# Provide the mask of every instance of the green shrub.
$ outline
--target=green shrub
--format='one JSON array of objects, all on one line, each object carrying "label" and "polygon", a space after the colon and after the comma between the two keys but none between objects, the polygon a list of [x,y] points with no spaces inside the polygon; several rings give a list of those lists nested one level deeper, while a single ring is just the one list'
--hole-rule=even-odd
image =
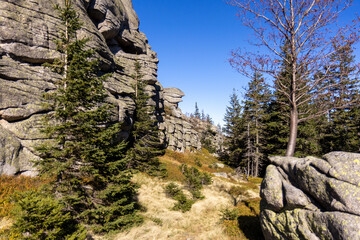
[{"label": "green shrub", "polygon": [[14,204],[12,200],[13,196],[17,194],[18,192],[22,192],[33,189],[37,189],[51,180],[42,178],[37,177],[17,176],[10,176],[2,175],[0,178],[0,218],[5,217],[10,215]]},{"label": "green shrub", "polygon": [[191,199],[188,199],[183,193],[175,196],[175,197],[173,198],[179,202],[175,204],[173,208],[173,210],[181,210],[183,212],[189,211],[194,203],[195,203],[195,201]]},{"label": "green shrub", "polygon": [[203,197],[200,192],[203,187],[203,185],[208,185],[212,183],[212,179],[210,175],[211,174],[200,172],[197,168],[193,167],[189,168],[186,164],[182,164],[180,167],[182,173],[184,174],[185,178],[185,182],[191,193],[192,193],[194,198],[198,199],[202,199]]},{"label": "green shrub", "polygon": [[165,187],[165,191],[167,195],[178,201],[175,205],[174,204],[173,210],[179,210],[183,212],[189,211],[194,203],[196,201],[187,198],[186,196],[176,183],[170,183]]},{"label": "green shrub", "polygon": [[173,183],[169,183],[166,187],[165,190],[166,194],[173,198],[177,195],[181,193],[182,191],[177,184],[176,184],[172,182]]},{"label": "green shrub", "polygon": [[237,208],[231,209],[226,208],[226,209],[221,210],[221,219],[222,221],[229,220],[236,220],[239,214],[239,210]]},{"label": "green shrub", "polygon": [[195,165],[199,166],[197,167],[202,167],[202,164],[199,158],[196,157],[195,160]]},{"label": "green shrub", "polygon": [[10,235],[15,239],[38,240],[65,239],[78,240],[86,238],[86,232],[83,226],[80,225],[66,209],[65,204],[56,199],[50,194],[43,193],[38,191],[28,191],[20,194],[17,197],[13,215],[14,215],[14,223],[10,230]]}]

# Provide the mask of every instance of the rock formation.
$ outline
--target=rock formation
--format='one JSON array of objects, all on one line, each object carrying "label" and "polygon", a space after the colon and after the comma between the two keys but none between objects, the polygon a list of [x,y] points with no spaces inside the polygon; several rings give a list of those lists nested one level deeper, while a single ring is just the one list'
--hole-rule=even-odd
[{"label": "rock formation", "polygon": [[325,155],[322,159],[311,157],[304,158],[282,157],[275,157],[269,158],[272,164],[267,167],[266,174],[261,187],[261,223],[263,232],[266,240],[275,239],[281,239],[285,240],[290,239],[313,240],[317,239],[330,240],[349,239],[353,240],[360,239],[360,154],[340,152],[332,152]]},{"label": "rock formation", "polygon": [[205,121],[196,118],[188,117],[182,113],[181,109],[178,107],[178,103],[182,101],[182,97],[185,95],[180,89],[174,88],[165,88],[163,91],[165,114],[164,124],[163,129],[165,129],[165,140],[169,149],[182,152],[187,151],[200,150],[202,146],[201,142],[207,141],[210,148],[215,152],[220,151],[223,141],[223,136],[217,127]]},{"label": "rock formation", "polygon": [[[62,27],[58,14],[53,5],[57,3],[61,5],[62,0],[37,0],[33,1],[21,0],[1,0],[0,5],[0,145],[0,174],[25,174],[32,175],[36,174],[31,162],[37,158],[33,147],[43,140],[44,136],[40,132],[42,124],[42,116],[49,110],[44,108],[41,96],[43,92],[55,89],[54,81],[60,77],[41,64],[51,61],[60,55],[55,49],[54,40],[58,38]],[[134,61],[139,61],[142,66],[143,79],[148,83],[147,90],[152,96],[150,103],[157,108],[156,117],[162,122],[161,112],[163,112],[162,99],[162,87],[157,78],[157,65],[158,61],[156,53],[152,51],[144,34],[139,31],[139,21],[133,8],[131,0],[73,0],[73,4],[78,13],[83,24],[82,29],[78,34],[79,37],[89,38],[88,47],[95,49],[97,57],[101,60],[101,71],[113,74],[104,84],[109,94],[109,101],[118,106],[118,120],[122,121],[131,116],[135,104],[129,95],[134,92],[132,76],[134,69]],[[125,138],[131,126],[125,126],[124,131]]]},{"label": "rock formation", "polygon": [[192,151],[193,150],[201,150],[200,136],[199,132],[195,130],[193,126],[189,121],[189,119],[183,114],[177,104],[182,101],[184,94],[180,89],[174,88],[165,88],[163,92],[164,94],[164,98],[165,112],[166,114],[164,123],[163,128],[165,131],[165,141],[167,145],[170,150],[183,152],[186,150]]},{"label": "rock formation", "polygon": [[[55,89],[55,81],[61,77],[42,65],[59,57],[54,41],[59,38],[63,27],[53,4],[62,4],[63,0],[0,0],[0,174],[12,175],[16,174],[35,175],[36,171],[32,163],[38,159],[34,147],[46,140],[40,130],[43,124],[43,116],[50,110],[45,108],[41,97],[44,92]],[[95,50],[96,57],[100,59],[102,72],[112,74],[104,83],[109,95],[108,101],[118,106],[115,120],[124,122],[122,137],[127,138],[132,125],[131,117],[135,107],[130,95],[134,93],[133,84],[134,65],[137,60],[142,67],[143,80],[147,82],[146,91],[151,97],[148,103],[156,108],[155,115],[163,132],[164,142],[169,144],[170,149],[182,151],[193,148],[198,150],[201,146],[199,137],[190,124],[183,120],[183,115],[177,105],[183,95],[180,90],[168,88],[165,92],[167,98],[163,98],[163,88],[157,79],[157,67],[158,61],[156,53],[151,50],[146,37],[139,29],[139,20],[132,6],[131,0],[73,0],[73,5],[80,17],[82,24],[82,28],[78,33],[79,38],[89,38],[88,47]],[[172,114],[164,123],[164,100],[171,109]]]}]

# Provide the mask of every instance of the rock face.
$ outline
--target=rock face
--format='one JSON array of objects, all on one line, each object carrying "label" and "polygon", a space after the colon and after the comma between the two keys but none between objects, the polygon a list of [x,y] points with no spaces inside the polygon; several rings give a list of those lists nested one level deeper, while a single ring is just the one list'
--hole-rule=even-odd
[{"label": "rock face", "polygon": [[[36,172],[31,161],[38,159],[33,147],[45,139],[39,130],[42,126],[42,116],[50,110],[44,108],[41,96],[44,91],[55,89],[54,82],[61,77],[42,66],[43,63],[50,62],[60,55],[55,50],[54,40],[58,38],[62,30],[62,25],[53,4],[62,4],[62,0],[49,1],[45,0],[0,0],[0,7],[0,166],[0,174],[22,174],[35,175]],[[83,24],[83,28],[77,33],[80,38],[89,38],[88,47],[95,49],[97,57],[101,60],[101,70],[113,75],[104,83],[109,95],[109,101],[118,106],[118,121],[129,119],[134,109],[134,103],[130,96],[134,91],[132,87],[133,83],[131,76],[134,72],[134,64],[137,59],[142,66],[143,79],[147,82],[147,91],[152,97],[150,103],[156,107],[156,116],[161,123],[163,114],[162,87],[157,78],[157,66],[158,60],[155,52],[151,50],[146,37],[139,29],[139,21],[133,8],[131,0],[73,0],[73,4]],[[124,138],[127,135],[131,126],[124,126]]]},{"label": "rock face", "polygon": [[166,144],[170,150],[176,151],[183,152],[187,150],[191,151],[194,150],[200,150],[201,148],[200,136],[199,132],[195,130],[192,124],[190,123],[188,118],[182,113],[180,108],[178,107],[178,103],[182,101],[182,97],[185,95],[180,89],[174,88],[165,88],[163,92],[164,94],[164,101],[166,116],[162,127],[165,131],[165,140]]},{"label": "rock face", "polygon": [[327,154],[321,159],[312,157],[302,158],[280,157],[272,157],[270,160],[272,164],[268,166],[265,177],[262,183],[261,192],[262,201],[261,206],[261,224],[265,239],[290,239],[313,240],[317,239],[330,240],[349,239],[353,240],[360,239],[360,154],[340,152],[332,152]]},{"label": "rock face", "polygon": [[[40,130],[43,125],[42,118],[49,110],[43,106],[42,93],[55,89],[55,82],[61,77],[42,65],[43,63],[50,62],[59,57],[54,41],[58,39],[63,28],[57,12],[54,8],[54,4],[62,5],[63,0],[0,0],[0,174],[15,175],[15,174],[36,175],[36,170],[32,163],[38,159],[34,147],[46,140]],[[95,50],[96,57],[100,59],[101,69],[104,73],[112,73],[104,84],[109,96],[108,101],[118,106],[115,120],[124,122],[122,136],[127,139],[133,123],[131,119],[135,106],[131,96],[135,92],[133,88],[134,82],[131,76],[134,74],[134,65],[136,61],[140,62],[143,79],[147,83],[146,90],[151,97],[148,103],[156,108],[154,118],[158,120],[164,142],[173,150],[182,151],[186,149],[199,149],[201,145],[198,133],[191,124],[187,122],[177,105],[184,93],[177,88],[169,88],[164,91],[157,78],[157,67],[158,61],[156,53],[152,51],[145,34],[139,30],[139,20],[133,8],[131,0],[73,0],[73,6],[79,15],[83,27],[78,33],[78,38],[89,38],[88,47]],[[170,109],[171,114],[165,121],[164,101]]]},{"label": "rock face", "polygon": [[201,142],[208,140],[208,147],[211,147],[214,152],[220,151],[223,141],[222,135],[217,127],[205,121],[199,119],[188,117],[182,113],[180,109],[177,104],[183,100],[181,98],[185,95],[180,89],[174,88],[164,88],[163,92],[165,111],[164,125],[162,127],[165,131],[165,141],[169,149],[181,152],[187,151],[200,150],[202,146]]}]

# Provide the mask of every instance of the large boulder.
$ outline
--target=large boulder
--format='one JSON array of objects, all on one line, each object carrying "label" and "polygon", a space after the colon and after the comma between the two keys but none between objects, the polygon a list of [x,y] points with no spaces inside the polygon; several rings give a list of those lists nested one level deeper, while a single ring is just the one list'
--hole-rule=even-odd
[{"label": "large boulder", "polygon": [[261,196],[262,198],[260,220],[265,239],[284,239],[315,240],[319,239],[328,240],[341,240],[349,239],[353,240],[360,239],[360,154],[340,152],[332,152],[323,156],[323,159],[312,157],[301,158],[287,157],[270,157],[271,164],[266,168],[266,174],[261,187]]}]

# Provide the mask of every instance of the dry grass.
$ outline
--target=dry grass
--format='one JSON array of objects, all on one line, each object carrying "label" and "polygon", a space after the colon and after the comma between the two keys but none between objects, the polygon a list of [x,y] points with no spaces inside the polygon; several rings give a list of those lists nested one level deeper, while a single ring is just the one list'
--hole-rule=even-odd
[{"label": "dry grass", "polygon": [[[185,164],[191,167],[195,167],[202,171],[212,173],[218,172],[222,172],[229,173],[234,171],[230,167],[226,166],[223,168],[216,169],[209,167],[215,163],[219,163],[218,159],[211,154],[205,149],[200,150],[202,151],[190,152],[188,151],[184,153],[175,152],[167,149],[165,154],[159,158],[161,162],[166,164],[167,168],[168,175],[167,180],[180,182],[184,180],[184,177],[179,169],[180,164]],[[197,164],[197,163],[201,163],[201,167]]]},{"label": "dry grass", "polygon": [[[143,214],[145,218],[144,224],[119,234],[114,237],[115,240],[133,240],[131,239],[152,240],[185,240],[189,239],[194,240],[219,240],[246,239],[244,234],[228,234],[228,227],[224,223],[220,221],[221,215],[221,210],[228,208],[233,208],[233,200],[229,194],[223,189],[229,189],[233,186],[240,186],[220,178],[214,177],[212,184],[203,188],[202,193],[205,197],[205,199],[197,201],[192,207],[190,211],[185,213],[171,210],[176,201],[166,196],[164,188],[169,181],[149,177],[143,174],[138,174],[134,176],[134,181],[140,185],[139,194],[139,200],[146,210]],[[230,224],[232,228],[237,229],[239,228],[236,222]],[[249,189],[245,191],[251,192],[250,196],[259,195],[250,189]],[[244,205],[249,212],[252,211]],[[251,217],[255,216],[252,213]],[[236,231],[241,233],[241,230]]]},{"label": "dry grass", "polygon": [[4,217],[0,219],[0,240],[3,239],[1,236],[3,232],[4,231],[11,227],[12,223],[13,225],[13,220],[7,217]]},{"label": "dry grass", "polygon": [[219,192],[215,186],[205,187],[202,192],[206,196],[204,200],[197,201],[192,207],[190,211],[184,213],[177,211],[172,211],[171,209],[176,201],[167,197],[164,192],[164,187],[168,182],[150,178],[142,174],[135,175],[134,181],[142,185],[139,191],[139,202],[148,210],[144,213],[145,219],[145,223],[141,226],[133,228],[130,231],[118,234],[115,238],[117,240],[143,239],[141,240],[154,239],[159,240],[163,239],[178,240],[185,239],[208,240],[215,239],[213,240],[229,239],[224,233],[224,227],[220,221],[220,210],[231,206],[231,198],[225,193]]}]

